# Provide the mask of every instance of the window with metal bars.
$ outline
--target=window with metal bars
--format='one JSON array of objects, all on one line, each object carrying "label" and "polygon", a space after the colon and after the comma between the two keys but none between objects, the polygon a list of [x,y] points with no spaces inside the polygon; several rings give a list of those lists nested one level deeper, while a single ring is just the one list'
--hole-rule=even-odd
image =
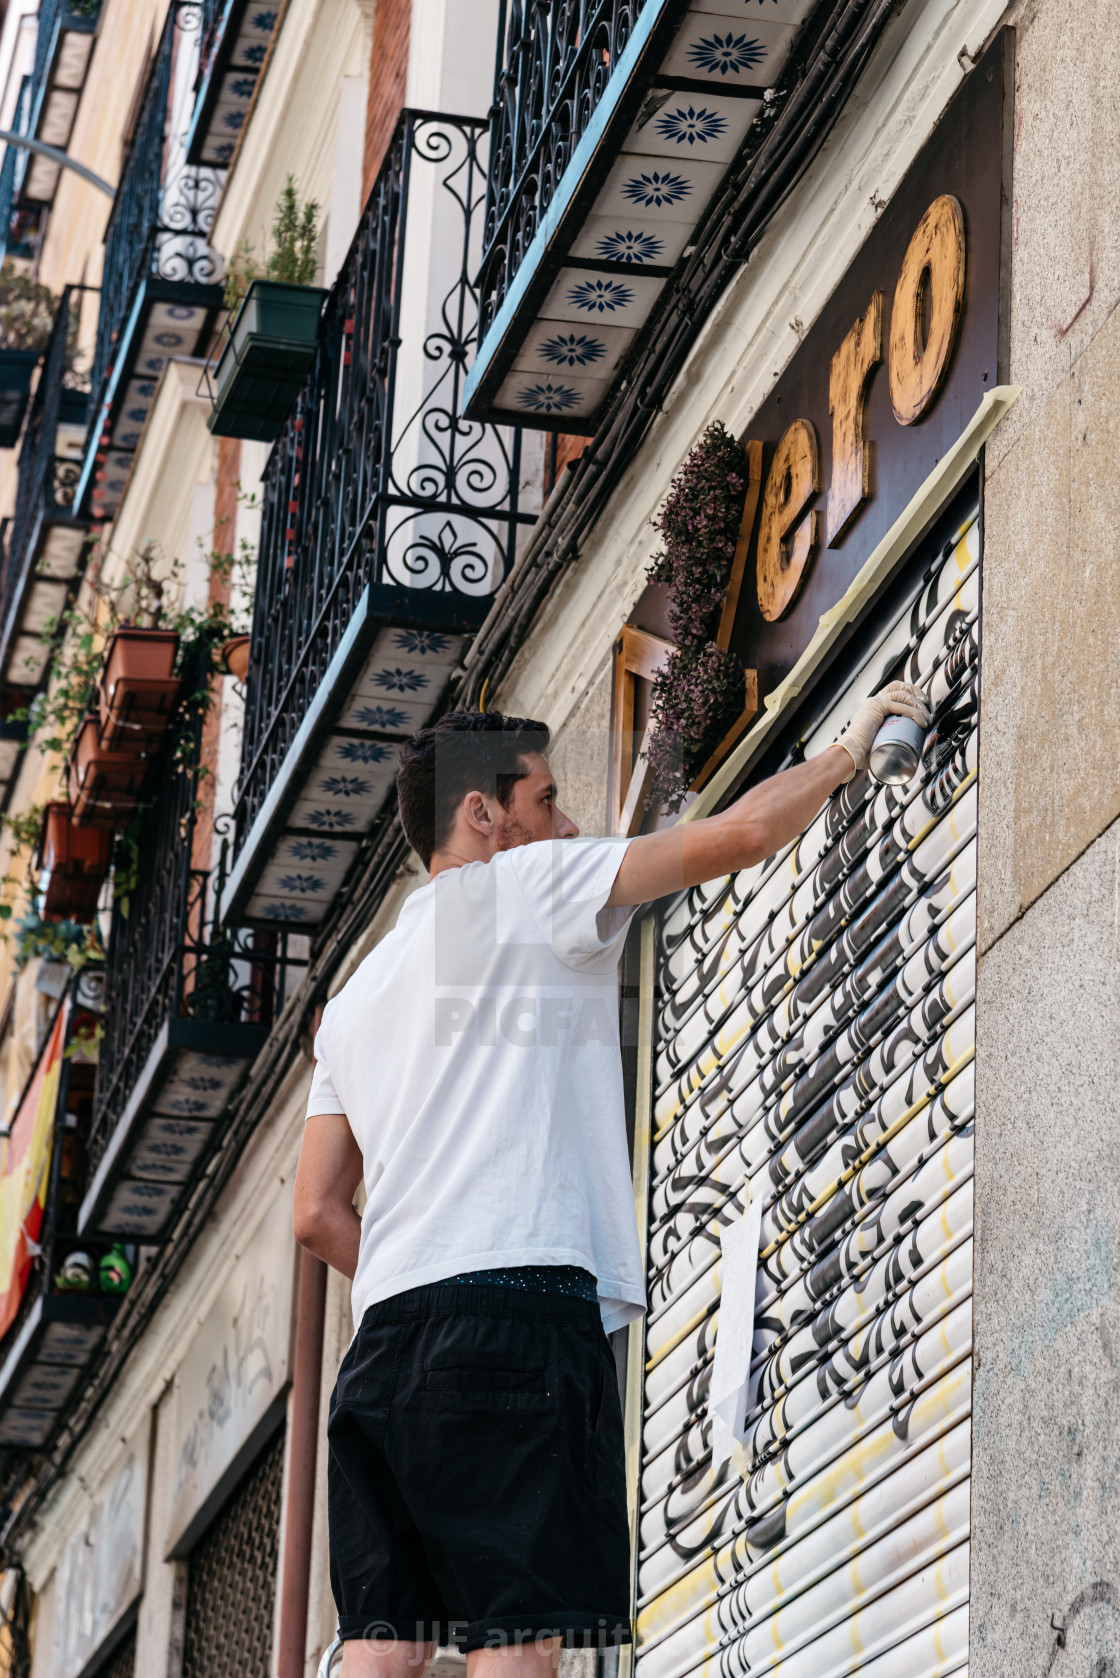
[{"label": "window with metal bars", "polygon": [[282,1480],[285,1434],[281,1428],[265,1448],[192,1551],[190,1558],[182,1678],[268,1678],[278,1563]]},{"label": "window with metal bars", "polygon": [[135,1621],[127,1634],[119,1641],[111,1654],[103,1665],[96,1669],[95,1678],[136,1678],[137,1631]]}]

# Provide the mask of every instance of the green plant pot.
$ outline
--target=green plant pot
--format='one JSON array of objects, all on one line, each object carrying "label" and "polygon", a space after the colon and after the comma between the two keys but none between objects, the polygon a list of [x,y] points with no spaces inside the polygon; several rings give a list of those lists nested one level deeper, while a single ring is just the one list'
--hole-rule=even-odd
[{"label": "green plant pot", "polygon": [[275,441],[309,371],[316,350],[321,309],[327,293],[322,289],[259,279],[253,281],[239,309],[215,373],[216,398],[208,426],[213,434],[265,441]]},{"label": "green plant pot", "polygon": [[0,349],[0,449],[14,448],[18,441],[29,396],[33,372],[40,358],[40,352],[35,350]]}]

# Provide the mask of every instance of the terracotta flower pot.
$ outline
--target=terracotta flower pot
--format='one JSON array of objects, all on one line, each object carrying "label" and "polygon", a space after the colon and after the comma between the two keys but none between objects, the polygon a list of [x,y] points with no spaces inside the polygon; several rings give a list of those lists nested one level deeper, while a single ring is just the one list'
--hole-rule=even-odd
[{"label": "terracotta flower pot", "polygon": [[250,636],[244,635],[231,638],[222,646],[219,657],[220,667],[240,681],[244,681],[248,673],[250,650]]},{"label": "terracotta flower pot", "polygon": [[99,895],[110,866],[113,836],[111,829],[103,827],[82,827],[75,824],[70,805],[54,801],[45,808],[37,850],[43,919],[90,920],[96,912]]},{"label": "terracotta flower pot", "polygon": [[75,819],[84,825],[91,823],[115,825],[119,817],[135,807],[147,769],[147,760],[133,750],[106,750],[101,741],[97,718],[87,717],[80,729],[71,751],[68,780],[70,798]]},{"label": "terracotta flower pot", "polygon": [[150,753],[167,725],[180,685],[173,672],[179,638],[176,632],[167,630],[123,628],[115,632],[108,645],[99,695],[101,745],[106,749]]}]

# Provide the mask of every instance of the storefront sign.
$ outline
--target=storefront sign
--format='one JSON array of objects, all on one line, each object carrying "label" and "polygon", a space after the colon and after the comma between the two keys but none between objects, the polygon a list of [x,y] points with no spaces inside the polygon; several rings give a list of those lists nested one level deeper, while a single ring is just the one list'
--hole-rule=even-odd
[{"label": "storefront sign", "polygon": [[238,1261],[186,1354],[177,1377],[176,1473],[166,1554],[185,1554],[276,1422],[289,1379],[296,1246],[292,1232],[292,1200],[290,1184],[283,1189]]},{"label": "storefront sign", "polygon": [[79,1678],[109,1639],[139,1595],[142,1587],[149,1427],[148,1416],[109,1475],[103,1481],[85,1523],[71,1536],[56,1569],[54,1582],[50,1678]]},{"label": "storefront sign", "polygon": [[760,694],[773,692],[811,639],[820,618],[844,593],[863,563],[970,421],[983,399],[1001,380],[1000,300],[1007,204],[1005,96],[1011,98],[1004,34],[971,73],[751,425],[744,441],[762,445],[752,452],[752,495],[758,498],[731,643],[746,667],[757,671]]}]

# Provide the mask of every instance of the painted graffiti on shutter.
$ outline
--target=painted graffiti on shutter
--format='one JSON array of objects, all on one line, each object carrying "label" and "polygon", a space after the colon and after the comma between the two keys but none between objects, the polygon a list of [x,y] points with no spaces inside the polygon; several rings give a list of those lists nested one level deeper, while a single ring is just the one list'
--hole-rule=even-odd
[{"label": "painted graffiti on shutter", "polygon": [[[826,1678],[857,1671],[865,1678],[944,1678],[967,1671],[978,663],[979,524],[972,515],[916,569],[909,601],[807,742],[810,755],[833,739],[864,697],[894,675],[921,685],[936,715],[919,776],[903,787],[881,787],[863,774],[839,789],[796,845],[757,867],[682,895],[662,921],[650,1194],[649,1295],[639,1511],[637,1649],[638,1678]],[[713,1471],[707,1398],[719,1320],[721,1232],[758,1196],[763,1208],[746,1444]]]}]

